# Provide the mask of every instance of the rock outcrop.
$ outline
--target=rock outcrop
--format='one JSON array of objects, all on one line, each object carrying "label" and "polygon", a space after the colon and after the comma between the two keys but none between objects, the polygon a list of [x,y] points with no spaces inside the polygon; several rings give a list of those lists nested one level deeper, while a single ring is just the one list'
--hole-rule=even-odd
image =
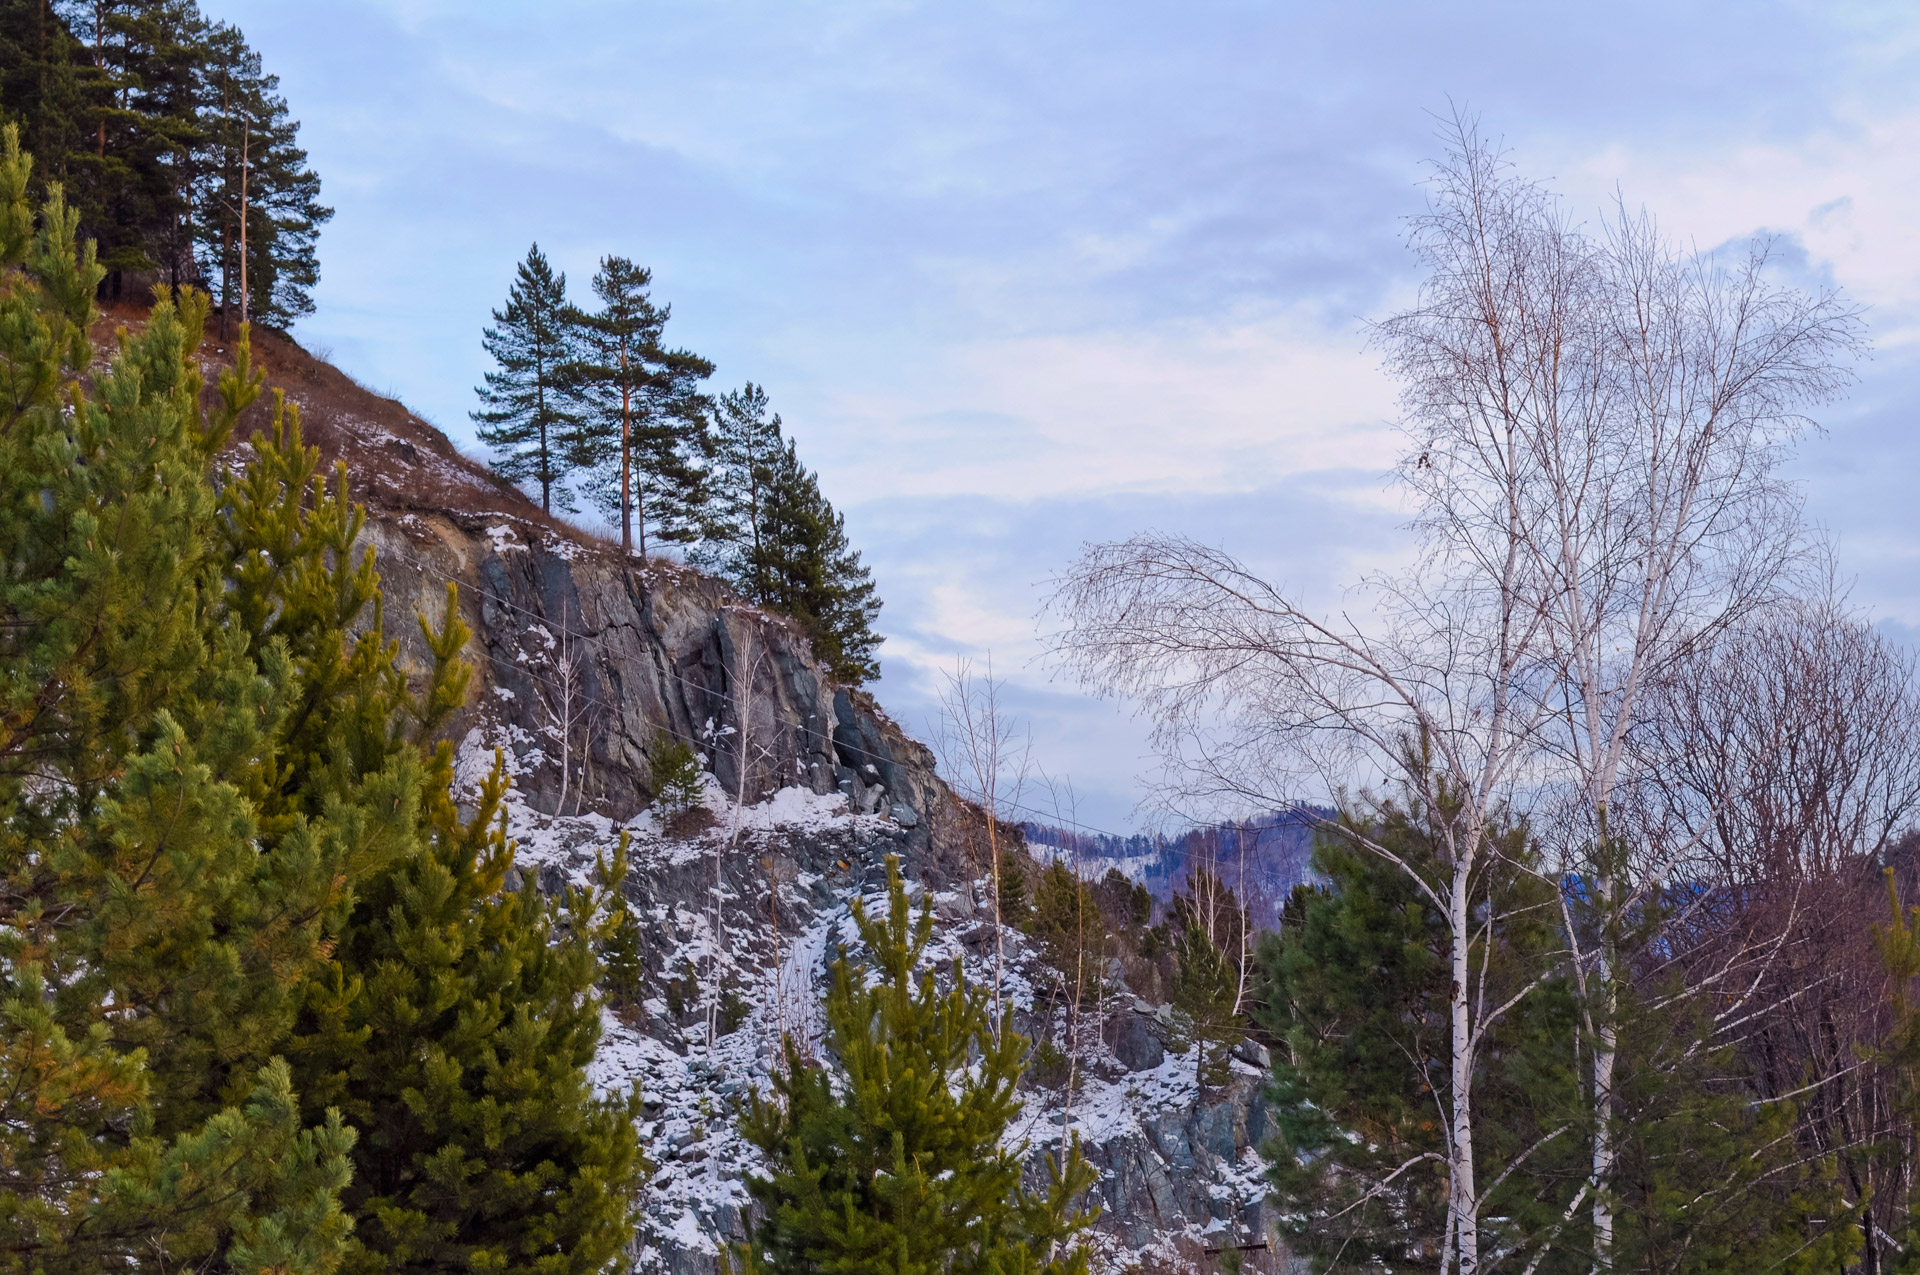
[{"label": "rock outcrop", "polygon": [[[935,906],[943,957],[992,947],[977,854],[966,834],[979,818],[941,783],[930,750],[907,736],[868,696],[830,683],[795,625],[744,603],[723,584],[669,561],[634,559],[545,515],[407,411],[269,336],[257,350],[272,380],[303,406],[309,440],[348,465],[370,515],[361,543],[375,551],[384,585],[386,631],[418,666],[427,660],[415,613],[437,622],[455,583],[475,671],[471,703],[454,724],[463,782],[473,782],[501,749],[515,782],[507,811],[521,871],[549,891],[587,878],[624,830],[633,840],[626,892],[642,926],[648,997],[608,1020],[595,1082],[609,1088],[643,1085],[651,1179],[637,1259],[649,1271],[712,1275],[718,1245],[740,1235],[754,1155],[734,1128],[740,1103],[763,1080],[782,1034],[818,1035],[817,1006],[829,950],[852,939],[848,903],[861,894],[878,902],[887,855],[898,855],[917,895]],[[1250,1052],[1220,1091],[1196,1091],[1191,1058],[1168,1046],[1163,1010],[1115,992],[1077,1052],[1071,1097],[1056,1076],[1032,1082],[1020,1130],[1036,1175],[1063,1135],[1077,1137],[1101,1174],[1099,1243],[1115,1263],[1203,1264],[1206,1248],[1272,1240],[1258,1148],[1266,1134],[1263,1069]],[[652,790],[654,752],[667,740],[691,741],[705,758],[705,793],[695,809],[663,820]],[[1059,1025],[1038,1005],[1039,955],[1011,934],[1006,988],[1023,1032],[1058,1043]]]}]

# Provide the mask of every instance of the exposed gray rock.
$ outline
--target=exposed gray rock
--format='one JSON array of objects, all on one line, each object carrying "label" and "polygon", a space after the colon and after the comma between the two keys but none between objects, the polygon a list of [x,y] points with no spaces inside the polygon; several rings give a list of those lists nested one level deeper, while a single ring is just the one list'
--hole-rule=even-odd
[{"label": "exposed gray rock", "polygon": [[[522,844],[521,872],[550,892],[589,878],[619,824],[638,827],[626,892],[641,926],[650,1000],[611,1029],[597,1084],[641,1083],[647,1102],[643,1129],[655,1164],[637,1264],[656,1275],[714,1275],[716,1243],[743,1235],[744,1177],[756,1154],[738,1137],[736,1111],[776,1059],[788,1001],[815,996],[849,898],[881,886],[886,855],[898,854],[915,889],[930,895],[943,938],[979,956],[995,946],[957,835],[962,811],[935,772],[931,751],[903,734],[866,694],[831,684],[793,624],[745,605],[721,584],[671,564],[630,560],[508,515],[466,516],[379,513],[363,535],[378,551],[390,633],[417,668],[428,658],[411,613],[439,621],[449,579],[460,584],[460,614],[473,629],[474,702],[452,729],[455,738],[508,748],[516,777],[512,833]],[[1242,1242],[1271,1237],[1258,1147],[1266,1132],[1261,1053],[1246,1050],[1229,1086],[1196,1098],[1190,1065],[1168,1051],[1162,1008],[1141,1003],[1109,1013],[1072,1105],[1061,1091],[1028,1086],[1034,1142],[1027,1171],[1040,1176],[1065,1119],[1102,1175],[1091,1200],[1105,1209],[1098,1228],[1112,1264],[1176,1264],[1207,1235]],[[663,732],[701,749],[718,789],[750,806],[795,786],[815,795],[797,823],[664,830],[634,817],[651,804],[649,756]],[[551,727],[569,659],[577,675],[578,712],[592,724],[568,744],[564,811],[560,737]],[[688,992],[717,977],[729,991],[717,1040]],[[704,962],[716,889],[721,899],[719,972]],[[1056,1029],[1030,1005],[1016,1012],[1016,1027],[1032,1034]],[[1008,936],[1010,969],[1033,959],[1016,934]]]},{"label": "exposed gray rock", "polygon": [[1130,1071],[1149,1071],[1161,1065],[1165,1051],[1157,1020],[1147,1015],[1133,1012],[1124,1012],[1111,1016],[1102,1029],[1103,1039],[1118,1061]]}]

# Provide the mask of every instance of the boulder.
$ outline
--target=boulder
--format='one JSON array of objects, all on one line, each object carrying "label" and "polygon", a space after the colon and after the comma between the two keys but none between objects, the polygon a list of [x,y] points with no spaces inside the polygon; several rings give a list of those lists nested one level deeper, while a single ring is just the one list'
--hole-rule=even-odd
[{"label": "boulder", "polygon": [[1103,1039],[1118,1060],[1131,1071],[1146,1071],[1158,1067],[1164,1059],[1164,1043],[1157,1029],[1157,1019],[1130,1011],[1111,1016],[1102,1029]]}]

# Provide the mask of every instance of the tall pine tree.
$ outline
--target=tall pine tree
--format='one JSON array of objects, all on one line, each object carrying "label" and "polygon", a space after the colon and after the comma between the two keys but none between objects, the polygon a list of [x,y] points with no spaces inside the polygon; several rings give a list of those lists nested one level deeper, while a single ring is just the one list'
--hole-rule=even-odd
[{"label": "tall pine tree", "polygon": [[913,916],[895,858],[888,857],[888,915],[872,919],[859,899],[852,912],[868,954],[868,965],[837,959],[825,1005],[828,1048],[845,1076],[842,1084],[787,1039],[772,1102],[755,1097],[743,1129],[768,1158],[770,1173],[748,1184],[767,1214],[737,1253],[749,1275],[936,1275],[1082,1275],[1087,1251],[1073,1240],[1095,1217],[1071,1205],[1096,1177],[1074,1146],[1040,1193],[1023,1186],[1021,1160],[1005,1138],[1021,1107],[1014,1094],[1028,1043],[1006,1023],[991,1023],[986,989],[967,983],[957,960],[943,992],[934,973],[918,968],[933,930],[930,905]]},{"label": "tall pine tree", "polygon": [[761,599],[771,594],[768,520],[774,469],[784,450],[780,416],[771,412],[765,388],[749,383],[718,398],[712,413],[714,456],[709,482],[713,500],[708,535],[695,559],[721,574],[750,598]]},{"label": "tall pine tree", "polygon": [[471,413],[480,439],[498,453],[492,469],[512,481],[536,483],[544,511],[574,509],[571,493],[564,481],[582,451],[578,416],[572,411],[567,391],[578,354],[574,313],[567,300],[565,274],[556,274],[536,242],[518,268],[504,310],[493,310],[494,325],[483,330],[483,346],[499,367],[485,374],[485,385],[476,390],[484,407]]},{"label": "tall pine tree", "polygon": [[633,551],[637,524],[640,553],[645,556],[649,524],[660,541],[689,544],[704,534],[707,493],[702,462],[711,450],[700,383],[713,373],[713,364],[688,350],[667,348],[661,343],[671,307],[655,306],[648,295],[651,273],[622,257],[604,257],[591,285],[602,306],[597,312],[576,314],[582,357],[570,370],[570,385],[578,406],[579,422],[574,460],[590,470],[585,487],[597,506],[621,527],[623,550]]},{"label": "tall pine tree", "polygon": [[86,332],[101,267],[73,241],[78,220],[55,192],[35,226],[26,198],[29,165],[9,127],[0,154],[0,366],[7,389],[6,427],[0,430],[0,539],[11,567],[0,587],[0,1270],[274,1269],[323,1275],[337,1264],[348,1225],[338,1203],[353,1135],[332,1112],[303,1129],[287,1065],[269,1053],[281,1006],[323,944],[340,881],[341,843],[322,834],[285,843],[271,834],[248,799],[295,689],[294,671],[280,648],[257,649],[222,621],[231,586],[219,528],[225,516],[208,474],[237,417],[259,388],[242,358],[206,411],[197,359],[205,296],[161,304],[85,394],[76,381],[93,360]]},{"label": "tall pine tree", "polygon": [[278,77],[264,71],[260,55],[249,47],[238,28],[221,23],[208,28],[198,43],[199,111],[198,145],[187,160],[194,165],[191,264],[199,277],[218,287],[222,335],[241,319],[283,329],[314,309],[311,293],[319,278],[317,244],[320,228],[334,213],[320,202],[320,181],[298,141],[299,126],[278,90]]}]

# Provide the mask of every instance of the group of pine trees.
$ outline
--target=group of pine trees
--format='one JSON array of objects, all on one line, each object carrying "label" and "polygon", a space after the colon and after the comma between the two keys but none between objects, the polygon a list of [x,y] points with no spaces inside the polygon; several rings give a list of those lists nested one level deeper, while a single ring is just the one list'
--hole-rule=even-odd
[{"label": "group of pine trees", "polygon": [[18,125],[24,147],[36,157],[36,196],[52,181],[61,184],[82,238],[96,243],[107,297],[142,301],[152,283],[198,287],[214,296],[223,335],[246,319],[280,328],[312,310],[319,228],[331,217],[277,82],[235,26],[206,19],[192,0],[0,0],[0,121]]},{"label": "group of pine trees", "polygon": [[[549,900],[516,873],[500,813],[507,782],[501,759],[461,808],[444,728],[470,677],[454,589],[438,622],[418,617],[431,666],[408,671],[386,633],[379,574],[341,464],[329,475],[282,397],[236,461],[230,441],[263,391],[245,328],[210,394],[200,371],[209,297],[167,288],[102,370],[89,335],[102,268],[57,182],[35,210],[28,159],[9,125],[0,138],[0,579],[0,1272],[73,1275],[107,1270],[291,1275],[456,1270],[586,1275],[619,1267],[631,1254],[644,1175],[637,1095],[598,1097],[587,1082],[605,1001],[636,997],[645,978],[623,896],[624,846],[597,867],[598,886]],[[854,910],[867,955],[835,964],[825,1042],[843,1077],[791,1040],[770,1102],[755,1101],[746,1128],[769,1159],[756,1191],[766,1215],[732,1256],[757,1273],[927,1269],[1080,1275],[1088,1214],[1072,1206],[1093,1176],[1076,1151],[1061,1158],[1045,1190],[1029,1190],[1009,1135],[1027,1046],[956,964],[943,983],[922,966],[933,918],[912,914],[893,863],[886,919]]]},{"label": "group of pine trees", "polygon": [[575,512],[577,490],[620,531],[623,550],[646,554],[649,543],[681,546],[692,560],[721,574],[752,602],[791,616],[808,632],[816,654],[837,679],[852,686],[878,676],[876,620],[881,605],[868,570],[848,541],[842,517],[820,491],[817,475],[804,466],[763,388],[751,383],[715,398],[703,390],[714,364],[664,339],[671,307],[652,302],[650,272],[622,257],[606,256],[591,283],[598,307],[585,309],[568,300],[566,280],[535,244],[518,268],[505,307],[494,311],[482,343],[496,365],[477,392],[483,405],[472,413],[480,439],[495,451],[494,471],[537,492],[543,511]]},{"label": "group of pine trees", "polygon": [[198,361],[210,301],[193,288],[161,301],[101,371],[87,333],[103,268],[57,182],[35,215],[29,163],[9,125],[0,160],[0,595],[0,1271],[215,1270],[321,1275],[337,1270],[600,1271],[629,1243],[641,1168],[633,1099],[598,1099],[585,1078],[600,1032],[595,949],[619,920],[617,859],[598,890],[550,904],[531,887],[507,886],[513,855],[498,817],[505,781],[498,764],[467,812],[454,805],[451,748],[435,736],[466,693],[465,632],[451,593],[440,623],[421,621],[434,664],[411,678],[383,633],[379,579],[371,553],[354,554],[364,515],[301,439],[297,410],[278,401],[237,469],[226,445],[262,387],[240,328],[234,364],[207,395]]},{"label": "group of pine trees", "polygon": [[968,980],[958,960],[941,977],[923,961],[934,927],[929,899],[913,911],[895,859],[888,858],[887,915],[872,917],[857,899],[852,914],[867,959],[836,959],[824,1007],[826,1045],[840,1065],[835,1076],[788,1037],[770,1098],[754,1097],[742,1128],[767,1158],[769,1171],[749,1183],[764,1216],[734,1253],[748,1275],[815,1275],[819,1272],[953,1272],[957,1275],[1086,1275],[1088,1252],[1077,1240],[1096,1214],[1073,1206],[1097,1176],[1074,1143],[1053,1159],[1041,1190],[1027,1187],[1021,1157],[1006,1138],[1021,1108],[1016,1094],[1030,1042],[1013,1030],[1010,1012],[994,1017],[991,988]]}]

